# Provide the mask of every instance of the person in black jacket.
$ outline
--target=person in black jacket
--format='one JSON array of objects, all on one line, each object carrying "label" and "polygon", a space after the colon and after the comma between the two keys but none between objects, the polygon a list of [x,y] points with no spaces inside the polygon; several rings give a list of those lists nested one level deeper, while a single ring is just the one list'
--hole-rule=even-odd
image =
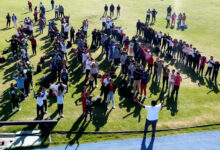
[{"label": "person in black jacket", "polygon": [[167,17],[168,15],[171,16],[172,9],[170,4],[169,7],[167,9]]},{"label": "person in black jacket", "polygon": [[152,23],[155,23],[156,19],[156,16],[157,12],[154,8],[153,10],[152,13]]},{"label": "person in black jacket", "polygon": [[215,81],[216,84],[217,80],[217,79],[220,65],[218,61],[216,61],[214,65],[213,70],[212,81],[216,80]]},{"label": "person in black jacket", "polygon": [[69,81],[68,77],[67,68],[66,70],[64,67],[63,72],[61,72],[61,80],[63,83],[64,84],[67,86],[66,90],[68,93],[68,79]]},{"label": "person in black jacket", "polygon": [[51,0],[52,11],[54,8],[54,0]]},{"label": "person in black jacket", "polygon": [[104,12],[103,16],[106,16],[108,11],[108,7],[106,3],[104,7]]},{"label": "person in black jacket", "polygon": [[73,27],[71,27],[70,32],[70,42],[73,43],[74,43],[74,39],[75,31]]},{"label": "person in black jacket", "polygon": [[110,9],[110,17],[113,17],[114,15],[114,10],[115,8],[113,4],[111,4]]},{"label": "person in black jacket", "polygon": [[132,93],[136,94],[135,93],[137,90],[137,95],[138,93],[139,95],[141,82],[141,78],[143,74],[143,73],[141,69],[141,66],[139,65],[137,65],[137,67],[133,74],[134,78],[133,80],[134,80]]},{"label": "person in black jacket", "polygon": [[95,28],[92,33],[92,40],[91,47],[94,46],[96,47],[97,45],[96,46],[97,42],[97,32]]},{"label": "person in black jacket", "polygon": [[6,17],[7,22],[6,25],[7,28],[10,28],[11,18],[10,14],[8,13]]},{"label": "person in black jacket", "polygon": [[121,9],[119,4],[118,3],[117,10],[117,17],[120,16],[120,9]]},{"label": "person in black jacket", "polygon": [[140,35],[141,33],[141,24],[140,19],[139,19],[136,25],[137,31],[137,35]]}]

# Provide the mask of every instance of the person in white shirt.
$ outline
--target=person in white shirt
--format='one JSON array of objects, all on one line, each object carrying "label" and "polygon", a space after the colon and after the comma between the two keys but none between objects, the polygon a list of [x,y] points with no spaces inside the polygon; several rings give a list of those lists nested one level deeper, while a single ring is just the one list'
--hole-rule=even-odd
[{"label": "person in white shirt", "polygon": [[66,58],[67,61],[67,42],[66,44],[64,40],[63,42],[60,43],[62,52],[63,52]]},{"label": "person in white shirt", "polygon": [[106,23],[106,19],[103,15],[101,19],[102,21],[102,30],[105,29]]},{"label": "person in white shirt", "polygon": [[211,56],[209,61],[207,62],[208,66],[205,76],[206,77],[208,73],[209,75],[209,79],[211,74],[211,73],[213,69],[215,62],[213,58],[215,57]]},{"label": "person in white shirt", "polygon": [[151,124],[152,126],[152,135],[153,139],[155,137],[156,127],[157,122],[159,117],[159,112],[164,102],[164,99],[163,99],[160,104],[156,105],[157,103],[158,102],[154,100],[152,101],[151,102],[151,106],[146,106],[141,103],[138,100],[137,102],[141,107],[146,109],[148,111],[147,116],[145,127],[144,134],[144,138],[146,138],[146,135],[148,131],[148,128]]},{"label": "person in white shirt", "polygon": [[85,82],[87,82],[90,72],[91,68],[91,60],[90,56],[87,56],[86,62],[85,63],[86,69],[86,73]]},{"label": "person in white shirt", "polygon": [[44,96],[43,97],[43,105],[44,113],[47,114],[47,101],[48,91],[47,93],[46,88],[43,87],[41,91],[41,92]]},{"label": "person in white shirt", "polygon": [[36,98],[37,102],[37,119],[43,119],[43,114],[44,116],[43,109],[43,102],[44,94],[43,94],[40,92],[37,93],[37,96],[34,91],[34,98]]},{"label": "person in white shirt", "polygon": [[[169,85],[168,85],[168,94],[170,94],[170,89],[171,89],[171,92],[173,90],[174,87],[174,78],[175,78],[176,74],[175,74],[175,69],[172,70],[172,72],[169,73]],[[172,89],[171,88],[172,88]]]},{"label": "person in white shirt", "polygon": [[65,90],[63,90],[63,93],[61,90],[57,91],[59,92],[55,91],[55,94],[57,98],[57,102],[58,108],[59,118],[64,118],[63,111],[63,105]]}]

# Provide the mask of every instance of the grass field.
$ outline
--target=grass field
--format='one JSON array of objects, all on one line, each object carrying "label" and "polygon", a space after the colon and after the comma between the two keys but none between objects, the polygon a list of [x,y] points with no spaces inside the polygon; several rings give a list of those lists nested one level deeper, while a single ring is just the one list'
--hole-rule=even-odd
[{"label": "grass field", "polygon": [[[77,30],[81,25],[83,19],[89,19],[89,34],[95,28],[101,28],[101,23],[100,18],[103,13],[103,7],[106,2],[109,6],[112,3],[121,5],[121,17],[115,21],[116,25],[121,25],[129,36],[133,36],[136,31],[135,25],[138,19],[144,20],[147,8],[155,8],[158,12],[156,24],[152,28],[169,34],[178,39],[182,39],[192,44],[205,55],[209,57],[213,55],[216,60],[220,60],[220,53],[219,49],[220,37],[220,31],[218,28],[220,25],[220,14],[219,10],[220,5],[220,1],[216,0],[203,1],[199,0],[156,0],[152,1],[146,0],[88,0],[54,0],[57,5],[61,4],[64,6],[66,15],[70,15],[70,24]],[[106,111],[104,104],[94,110],[94,120],[82,127],[80,93],[82,82],[84,78],[81,73],[74,54],[69,54],[70,91],[65,95],[64,108],[64,112],[65,118],[60,120],[54,130],[57,131],[75,131],[79,130],[92,131],[113,131],[136,130],[142,130],[145,123],[146,111],[130,103],[129,101],[117,94],[115,95],[116,105],[117,109],[110,111]],[[170,64],[170,68],[175,68],[180,69],[183,79],[177,104],[167,100],[164,107],[160,114],[160,120],[158,124],[158,129],[180,127],[219,122],[220,118],[220,96],[218,86],[214,86],[210,81],[199,77],[188,70],[179,64]],[[15,68],[15,61],[8,60],[5,64],[0,64],[0,120],[33,120],[36,116],[36,102],[33,98],[33,93],[21,105],[23,111],[11,113],[11,107],[9,98],[3,96],[5,91],[9,86],[12,81],[12,75]],[[0,53],[10,45],[4,41],[17,31],[13,28],[5,30],[6,19],[5,19],[7,12],[14,13],[17,15],[19,24],[22,24],[23,19],[29,15],[33,19],[33,14],[28,12],[27,1],[23,0],[1,0],[0,3],[1,8],[0,13]],[[165,17],[167,5],[171,5],[173,9],[176,13],[185,12],[187,16],[187,22],[189,29],[182,31],[174,29],[165,29],[166,23]],[[37,52],[37,56],[31,57],[31,63],[36,67],[40,57],[45,54],[50,50],[50,44],[47,37],[47,32],[37,37],[38,45]],[[149,104],[151,100],[158,99],[161,91],[155,90],[155,86],[149,82],[148,87],[148,99],[143,103]],[[49,105],[48,114],[44,117],[50,117],[57,120],[56,111],[57,107],[55,99],[49,99]],[[98,58],[102,70],[107,69],[109,65],[104,61],[104,57],[99,57],[101,51],[100,49],[92,53],[94,58]],[[51,8],[49,0],[42,1],[47,11],[46,16],[47,20],[54,18],[54,12],[50,10]],[[37,84],[42,76],[46,76],[49,72],[49,67],[45,64],[43,71],[39,74],[34,76],[34,83]],[[25,127],[1,127],[0,132],[14,132],[22,129]],[[40,0],[34,0],[32,6],[39,5]],[[88,136],[81,136],[82,141],[87,142]],[[98,142],[99,136],[92,136],[93,140]],[[99,96],[100,90],[95,89],[94,93]],[[40,87],[35,84],[35,91]],[[113,138],[106,137],[103,139],[108,140]],[[71,141],[72,136],[66,138]],[[54,140],[59,141],[59,136]],[[89,36],[89,43],[92,41]],[[29,49],[30,54],[33,52]],[[39,27],[35,27],[35,31]],[[220,77],[217,78],[220,82]],[[59,27],[60,23],[58,20]]]}]

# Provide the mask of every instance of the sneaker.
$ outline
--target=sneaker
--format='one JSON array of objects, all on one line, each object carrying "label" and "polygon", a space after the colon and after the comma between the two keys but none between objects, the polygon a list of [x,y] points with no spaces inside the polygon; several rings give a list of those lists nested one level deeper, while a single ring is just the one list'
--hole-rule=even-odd
[{"label": "sneaker", "polygon": [[111,108],[115,109],[117,107],[114,106]]},{"label": "sneaker", "polygon": [[96,88],[98,88],[98,85],[95,85]]},{"label": "sneaker", "polygon": [[108,105],[107,110],[109,110],[109,106]]},{"label": "sneaker", "polygon": [[147,99],[147,96],[144,96],[144,99]]},{"label": "sneaker", "polygon": [[142,95],[140,95],[139,98],[140,100],[142,97]]},{"label": "sneaker", "polygon": [[64,115],[62,113],[61,118],[64,118]]},{"label": "sneaker", "polygon": [[46,114],[47,114],[47,111],[43,112]]},{"label": "sneaker", "polygon": [[12,109],[12,112],[14,112],[14,109]]},{"label": "sneaker", "polygon": [[21,111],[21,108],[19,106],[18,110]]}]

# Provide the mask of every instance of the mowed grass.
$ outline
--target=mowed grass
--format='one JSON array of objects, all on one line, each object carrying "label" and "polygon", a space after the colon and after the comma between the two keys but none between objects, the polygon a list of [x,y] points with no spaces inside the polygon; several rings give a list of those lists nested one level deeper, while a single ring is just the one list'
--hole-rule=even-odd
[{"label": "mowed grass", "polygon": [[[153,1],[145,0],[140,0],[136,1],[132,0],[66,0],[64,1],[58,0],[54,2],[58,5],[61,4],[64,6],[66,15],[70,15],[70,24],[76,29],[80,28],[83,20],[87,18],[89,21],[89,35],[95,27],[101,30],[101,23],[100,18],[103,13],[103,7],[106,2],[109,6],[112,3],[121,5],[121,16],[115,22],[115,24],[124,28],[125,33],[132,37],[136,32],[136,23],[138,19],[145,20],[145,15],[148,8],[155,8],[158,12],[157,21],[153,28],[164,33],[169,33],[173,38],[182,39],[192,44],[205,55],[209,57],[213,55],[216,59],[220,60],[219,44],[220,32],[218,28],[220,25],[220,13],[218,9],[220,6],[220,1],[216,0],[203,1],[195,0],[163,0],[165,1],[157,0]],[[120,96],[117,91],[115,95],[116,109],[111,111],[105,111],[106,106],[103,104],[94,110],[94,120],[86,124],[82,124],[82,120],[81,116],[82,110],[80,92],[81,92],[82,82],[85,78],[80,71],[80,65],[77,63],[75,54],[69,53],[69,64],[70,86],[69,92],[65,95],[64,106],[64,112],[65,118],[60,120],[54,130],[57,131],[75,131],[79,130],[92,131],[112,131],[143,130],[146,116],[146,111],[138,106],[133,104],[127,99]],[[160,113],[160,120],[158,123],[158,129],[182,127],[210,123],[214,123],[219,122],[220,118],[219,114],[220,102],[219,87],[214,86],[210,81],[198,77],[180,64],[170,64],[170,68],[178,68],[182,74],[183,80],[179,93],[178,102],[174,103],[169,100],[165,103],[165,106]],[[0,120],[18,121],[29,120],[33,120],[36,116],[36,101],[33,97],[33,92],[21,105],[22,111],[14,113],[10,113],[11,109],[10,100],[6,97],[3,98],[4,92],[9,86],[12,81],[12,75],[15,68],[15,61],[9,60],[5,63],[0,65],[0,93],[1,97],[0,104]],[[16,29],[5,30],[6,19],[5,19],[7,12],[14,13],[18,16],[18,24],[22,24],[24,18],[29,16],[33,19],[33,13],[28,13],[27,1],[9,0],[2,0],[0,3],[1,8],[0,13],[0,45],[1,43],[0,53],[10,45],[4,41],[9,38],[16,32]],[[187,22],[189,29],[182,31],[174,29],[166,29],[166,9],[170,4],[176,13],[185,12],[187,16]],[[37,37],[38,46],[37,49],[37,56],[31,57],[31,62],[35,67],[39,61],[40,57],[46,54],[51,50],[46,28],[43,35]],[[148,98],[144,103],[149,105],[151,100],[159,98],[160,93],[160,89],[155,89],[154,84],[148,83]],[[50,73],[47,61],[41,73],[33,76],[35,86],[34,90],[36,91],[41,87],[37,84],[41,78]],[[45,117],[50,117],[57,120],[56,111],[57,107],[56,103],[56,99],[48,99],[49,106],[48,113]],[[101,49],[92,52],[93,57],[98,59],[101,70],[107,70],[110,65],[104,61],[104,57],[99,57]],[[54,11],[51,11],[50,1],[42,1],[47,11],[46,16],[47,20],[54,18]],[[24,127],[1,127],[0,132],[14,132],[25,128]],[[37,5],[39,7],[40,0],[34,0],[33,6]],[[94,92],[95,95],[99,96],[100,91],[98,87]],[[58,27],[60,30],[60,22],[57,20]],[[90,35],[88,41],[89,45],[91,41],[91,36]],[[81,136],[86,140],[89,136]],[[116,81],[117,83],[121,80],[117,77]],[[30,47],[28,52],[32,54]],[[3,56],[7,58],[9,54]],[[38,27],[33,28],[36,31]],[[38,31],[33,34],[38,34]]]}]

